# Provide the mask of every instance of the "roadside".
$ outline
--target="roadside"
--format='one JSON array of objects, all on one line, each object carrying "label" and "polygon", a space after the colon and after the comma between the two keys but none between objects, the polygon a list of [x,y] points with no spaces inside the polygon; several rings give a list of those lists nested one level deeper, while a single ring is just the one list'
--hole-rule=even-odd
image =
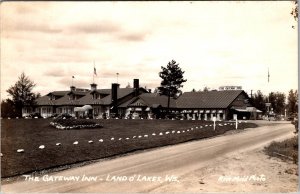
[{"label": "roadside", "polygon": [[281,159],[267,156],[260,147],[259,149],[227,155],[216,160],[205,167],[181,177],[180,183],[172,183],[162,186],[150,191],[151,192],[159,193],[166,192],[235,192],[269,192],[276,193],[298,192],[298,166],[291,161],[283,162]]}]

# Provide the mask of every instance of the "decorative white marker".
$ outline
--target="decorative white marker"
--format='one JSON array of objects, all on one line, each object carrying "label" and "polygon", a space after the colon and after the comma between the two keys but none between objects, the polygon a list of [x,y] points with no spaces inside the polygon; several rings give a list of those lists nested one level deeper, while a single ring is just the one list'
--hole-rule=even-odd
[{"label": "decorative white marker", "polygon": [[99,139],[99,142],[103,142],[103,139]]},{"label": "decorative white marker", "polygon": [[171,132],[168,131],[166,132],[165,133],[165,134],[169,134]]},{"label": "decorative white marker", "polygon": [[213,125],[215,131],[216,123],[216,117],[214,116],[212,120],[213,120],[214,124]]},{"label": "decorative white marker", "polygon": [[144,135],[144,137],[148,137],[148,135]]},{"label": "decorative white marker", "polygon": [[127,140],[129,140],[128,136],[126,139]]},{"label": "decorative white marker", "polygon": [[114,137],[112,137],[111,139],[113,142],[114,138]]},{"label": "decorative white marker", "polygon": [[76,141],[72,144],[77,145],[78,143],[78,141]]},{"label": "decorative white marker", "polygon": [[173,130],[172,133],[173,133],[177,132]]},{"label": "decorative white marker", "polygon": [[119,138],[119,141],[123,139],[121,138]]},{"label": "decorative white marker", "polygon": [[24,151],[24,149],[18,149],[17,152],[19,153],[23,153]]},{"label": "decorative white marker", "polygon": [[143,136],[139,135],[138,138],[141,138]]},{"label": "decorative white marker", "polygon": [[157,134],[153,133],[152,132],[152,136],[155,136]]},{"label": "decorative white marker", "polygon": [[238,127],[238,123],[237,114],[233,114],[233,118],[236,122],[236,130]]},{"label": "decorative white marker", "polygon": [[133,139],[137,137],[135,136],[133,136]]},{"label": "decorative white marker", "polygon": [[161,133],[160,131],[159,135],[163,135],[162,131]]},{"label": "decorative white marker", "polygon": [[178,134],[180,134],[180,131],[177,131]]},{"label": "decorative white marker", "polygon": [[1,158],[3,155],[1,152],[0,154]]},{"label": "decorative white marker", "polygon": [[91,140],[88,141],[89,145],[90,144],[94,142]]},{"label": "decorative white marker", "polygon": [[44,149],[46,147],[44,145],[40,145],[39,148],[40,149]]},{"label": "decorative white marker", "polygon": [[56,146],[60,146],[62,144],[60,143],[56,143]]}]

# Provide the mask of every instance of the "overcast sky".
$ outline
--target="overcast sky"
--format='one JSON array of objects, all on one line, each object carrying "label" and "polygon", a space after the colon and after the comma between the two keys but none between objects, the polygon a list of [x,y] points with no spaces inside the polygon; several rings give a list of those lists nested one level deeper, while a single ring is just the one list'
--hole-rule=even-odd
[{"label": "overcast sky", "polygon": [[[294,3],[289,1],[255,2],[5,2],[1,4],[1,98],[7,98],[6,90],[17,81],[19,75],[24,72],[37,84],[34,91],[44,94],[54,90],[69,90],[73,74],[75,76],[74,83],[76,87],[90,88],[93,72],[94,60],[97,72],[95,80],[99,88],[110,88],[112,82],[117,82],[116,73],[119,73],[119,82],[123,88],[135,78],[139,78],[141,86],[153,89],[160,85],[161,80],[157,73],[172,59],[177,61],[185,72],[184,76],[187,80],[182,91],[190,91],[194,88],[198,90],[206,86],[215,89],[224,85],[241,85],[246,92],[261,90],[265,93],[269,91],[277,91],[286,92],[290,89],[297,89],[298,72],[297,67],[297,29],[292,28],[296,23],[290,13]],[[270,82],[268,83],[268,67],[270,72]]]}]

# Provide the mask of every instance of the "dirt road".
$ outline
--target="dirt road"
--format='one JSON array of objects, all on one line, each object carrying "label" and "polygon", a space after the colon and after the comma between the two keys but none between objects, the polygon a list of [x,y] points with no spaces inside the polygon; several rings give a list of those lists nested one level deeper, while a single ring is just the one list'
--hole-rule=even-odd
[{"label": "dirt road", "polygon": [[[223,158],[234,156],[238,157],[242,153],[250,152],[255,149],[261,148],[272,141],[278,139],[283,139],[293,135],[293,128],[292,124],[282,123],[269,126],[264,126],[256,128],[248,129],[242,132],[199,141],[195,141],[136,154],[96,163],[55,173],[48,174],[37,177],[24,176],[24,180],[4,185],[1,187],[2,192],[24,192],[55,193],[69,192],[73,193],[86,192],[152,192],[175,192],[172,188],[180,187],[182,191],[189,192],[201,191],[198,185],[203,185],[201,182],[195,185],[189,185],[190,176],[204,168],[214,164],[219,161],[218,165],[222,165]],[[262,174],[271,175],[266,172],[271,169],[261,169]],[[238,176],[247,176],[253,174],[247,174],[238,174]],[[226,171],[219,176],[227,177]],[[238,161],[236,165],[243,165],[242,160],[240,164]],[[206,191],[215,191],[207,188]],[[261,160],[262,164],[266,161]],[[229,171],[227,176],[231,175]],[[266,180],[271,177],[265,177]],[[224,192],[228,191],[220,189]]]}]

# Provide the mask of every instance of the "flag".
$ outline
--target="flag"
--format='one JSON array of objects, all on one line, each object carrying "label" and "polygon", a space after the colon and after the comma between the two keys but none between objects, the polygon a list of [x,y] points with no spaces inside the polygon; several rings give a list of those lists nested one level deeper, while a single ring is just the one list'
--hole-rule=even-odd
[{"label": "flag", "polygon": [[96,75],[97,77],[96,69],[94,66],[94,75]]},{"label": "flag", "polygon": [[269,82],[270,75],[269,72],[269,68],[268,70],[268,84]]}]

